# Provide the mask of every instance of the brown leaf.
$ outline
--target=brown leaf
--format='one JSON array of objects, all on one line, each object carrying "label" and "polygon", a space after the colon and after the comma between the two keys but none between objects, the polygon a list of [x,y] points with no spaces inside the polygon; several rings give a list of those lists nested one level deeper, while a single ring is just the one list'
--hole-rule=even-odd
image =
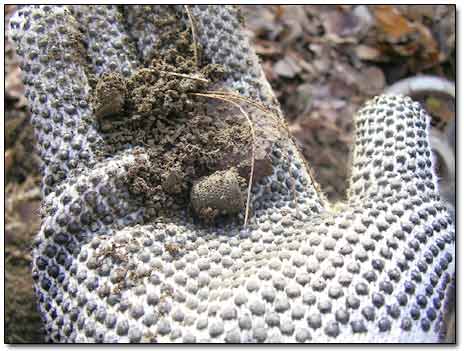
[{"label": "brown leaf", "polygon": [[336,38],[340,39],[346,37],[351,37],[355,36],[360,29],[360,24],[359,19],[355,15],[350,12],[346,12],[338,10],[334,10],[327,13],[322,14],[323,22],[324,27],[326,31],[326,35]]},{"label": "brown leaf", "polygon": [[242,6],[243,11],[246,15],[246,27],[254,36],[259,37],[267,33],[268,33],[271,38],[273,38],[278,35],[282,29],[281,26],[276,26],[275,19],[275,15],[272,10],[271,6],[258,6],[251,5],[247,6]]},{"label": "brown leaf", "polygon": [[5,153],[4,158],[5,156],[4,162],[5,160],[5,168],[6,172],[9,172],[11,169],[14,163],[14,150],[10,148],[11,149],[6,150]]},{"label": "brown leaf", "polygon": [[[411,72],[418,72],[432,67],[440,62],[447,54],[440,54],[439,46],[430,29],[419,20],[409,20],[399,9],[405,8],[386,5],[380,6],[372,6],[371,9],[377,21],[376,26],[384,35],[383,41],[379,36],[378,45],[385,57],[399,55],[407,58],[406,64]],[[446,47],[446,45],[441,46]]]},{"label": "brown leaf", "polygon": [[393,42],[397,42],[405,36],[414,32],[414,27],[394,6],[390,5],[377,5],[372,7],[373,13],[377,21],[377,25],[391,38]]},{"label": "brown leaf", "polygon": [[[263,61],[261,66],[265,74],[267,80],[272,81],[273,81],[278,78],[278,77],[273,68],[272,62],[268,60],[264,61]],[[277,97],[280,92],[280,90],[276,91],[275,92],[276,95]]]},{"label": "brown leaf", "polygon": [[267,56],[271,56],[280,54],[282,51],[281,47],[275,42],[266,40],[256,40],[254,44],[255,51],[258,55]]},{"label": "brown leaf", "polygon": [[355,52],[359,59],[363,60],[374,61],[384,61],[382,52],[378,49],[374,47],[361,44],[355,47]]},{"label": "brown leaf", "polygon": [[285,10],[282,14],[280,20],[284,23],[285,29],[285,35],[281,39],[284,45],[290,44],[294,42],[297,38],[302,36],[305,31],[312,30],[312,23],[308,19],[304,10],[303,6],[282,6]]},{"label": "brown leaf", "polygon": [[384,74],[381,69],[374,66],[371,66],[366,69],[362,70],[360,78],[358,82],[358,86],[361,92],[369,96],[373,96],[381,93],[385,87],[386,83]]},{"label": "brown leaf", "polygon": [[427,60],[429,64],[433,64],[438,63],[439,57],[439,52],[437,43],[431,33],[429,29],[419,22],[416,26],[417,30],[420,35],[419,41],[423,49],[423,53],[422,56]]},{"label": "brown leaf", "polygon": [[280,20],[283,16],[285,12],[286,7],[281,5],[278,5],[274,7],[274,13],[277,20]]},{"label": "brown leaf", "polygon": [[425,104],[426,110],[434,116],[438,117],[441,121],[446,123],[453,119],[455,114],[454,113],[447,102],[433,96],[431,96],[426,99]]},{"label": "brown leaf", "polygon": [[[396,8],[407,17],[412,20],[416,21],[420,21],[424,18],[433,19],[437,10],[437,5],[420,5],[413,5],[415,6],[407,5],[395,5]],[[439,7],[444,5],[438,5]]]},{"label": "brown leaf", "polygon": [[274,66],[274,71],[280,76],[287,78],[292,78],[301,71],[301,67],[299,67],[295,60],[290,57],[286,57],[283,59],[278,61]]},{"label": "brown leaf", "polygon": [[5,93],[7,98],[15,101],[15,108],[20,109],[27,106],[27,100],[24,95],[24,86],[22,82],[21,75],[21,69],[17,66],[13,68],[7,74],[5,80]]}]

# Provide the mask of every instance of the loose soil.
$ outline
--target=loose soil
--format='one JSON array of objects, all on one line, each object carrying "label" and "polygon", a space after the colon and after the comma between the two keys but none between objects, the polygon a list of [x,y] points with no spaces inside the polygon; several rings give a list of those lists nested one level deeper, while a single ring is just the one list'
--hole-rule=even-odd
[{"label": "loose soil", "polygon": [[[244,209],[246,197],[246,185],[249,181],[252,158],[252,147],[254,142],[247,118],[233,104],[194,94],[220,90],[224,71],[223,66],[204,62],[197,68],[194,51],[202,58],[200,44],[193,39],[189,28],[173,27],[162,34],[156,56],[152,58],[147,67],[139,68],[129,80],[116,73],[104,75],[97,83],[92,100],[104,141],[98,148],[100,157],[110,156],[123,149],[133,146],[142,146],[149,157],[136,156],[136,163],[130,168],[126,179],[131,192],[143,197],[147,219],[179,215],[181,209],[192,210],[198,217],[211,224],[218,217],[234,215]],[[259,153],[257,179],[270,173],[270,162],[265,151]],[[159,20],[164,26],[180,20],[174,16]],[[193,192],[197,198],[191,207],[190,198],[194,184],[198,186]],[[215,184],[215,190],[220,193],[208,193],[207,185]],[[227,207],[223,201],[231,201]]]}]

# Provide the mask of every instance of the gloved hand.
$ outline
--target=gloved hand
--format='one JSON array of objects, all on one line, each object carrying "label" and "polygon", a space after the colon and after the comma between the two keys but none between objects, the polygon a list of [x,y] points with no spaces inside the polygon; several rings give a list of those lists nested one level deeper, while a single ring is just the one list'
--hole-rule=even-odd
[{"label": "gloved hand", "polygon": [[[436,342],[442,338],[454,280],[455,229],[438,193],[427,134],[429,118],[423,109],[405,96],[381,96],[371,100],[355,117],[355,139],[347,203],[331,206],[320,193],[294,143],[284,127],[277,103],[243,32],[234,8],[218,6],[175,7],[115,6],[22,7],[11,21],[11,34],[22,62],[23,76],[43,166],[43,223],[33,247],[33,277],[47,336],[54,342],[334,342]],[[226,75],[215,83],[214,90],[229,90],[258,102],[265,110],[236,98],[229,102],[202,96],[191,97],[195,103],[208,100],[210,114],[227,105],[226,112],[241,118],[249,112],[256,130],[255,171],[269,170],[255,177],[249,206],[240,207],[240,214],[215,217],[206,223],[183,204],[175,214],[154,216],[143,190],[135,193],[130,174],[140,161],[151,175],[140,189],[148,189],[150,179],[155,179],[149,145],[135,148],[136,142],[116,148],[112,154],[99,155],[99,150],[107,141],[102,122],[110,110],[125,113],[123,88],[110,90],[114,103],[101,107],[94,98],[102,78],[118,72],[119,81],[133,77],[139,65],[149,65],[152,58],[164,52],[163,34],[171,24],[189,29],[193,22],[202,57],[194,60],[222,66]],[[226,199],[238,187],[236,173],[227,184],[221,177],[205,178]],[[225,209],[205,200],[212,212]],[[246,227],[243,223],[246,208],[251,212]],[[161,21],[168,14],[178,21]]]}]

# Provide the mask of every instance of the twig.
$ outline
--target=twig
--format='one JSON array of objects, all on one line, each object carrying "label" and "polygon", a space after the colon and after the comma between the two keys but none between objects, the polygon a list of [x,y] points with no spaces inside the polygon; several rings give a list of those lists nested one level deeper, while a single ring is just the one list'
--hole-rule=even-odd
[{"label": "twig", "polygon": [[188,79],[196,80],[201,81],[206,83],[210,83],[209,82],[207,79],[195,76],[191,76],[184,74],[167,71],[158,71],[163,74],[177,76],[182,77]]},{"label": "twig", "polygon": [[196,67],[199,68],[199,63],[197,39],[196,33],[194,20],[189,8],[188,9],[188,5],[184,5],[185,10],[187,14],[190,24],[192,35],[192,39],[194,47],[194,59]]},{"label": "twig", "polygon": [[245,117],[250,125],[250,129],[252,136],[252,158],[250,175],[248,185],[246,206],[245,210],[244,227],[246,227],[248,222],[251,193],[252,185],[254,170],[256,147],[256,137],[253,123],[251,119],[244,109],[236,102],[232,100],[214,94],[198,93],[193,93],[194,95],[207,97],[216,99],[228,102],[236,106],[239,110]]}]

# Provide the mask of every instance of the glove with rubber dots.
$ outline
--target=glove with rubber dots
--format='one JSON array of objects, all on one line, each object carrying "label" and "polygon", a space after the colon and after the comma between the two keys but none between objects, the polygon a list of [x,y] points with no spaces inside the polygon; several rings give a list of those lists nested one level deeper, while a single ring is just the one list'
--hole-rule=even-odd
[{"label": "glove with rubber dots", "polygon": [[323,196],[289,134],[273,93],[242,29],[237,8],[226,6],[64,6],[32,6],[19,9],[10,22],[11,35],[22,61],[23,78],[43,167],[43,222],[33,246],[33,279],[48,340],[56,342],[436,342],[443,338],[454,281],[455,227],[439,196],[427,133],[429,117],[419,104],[404,96],[380,96],[367,103],[354,117],[355,135],[347,202],[333,206]]}]

